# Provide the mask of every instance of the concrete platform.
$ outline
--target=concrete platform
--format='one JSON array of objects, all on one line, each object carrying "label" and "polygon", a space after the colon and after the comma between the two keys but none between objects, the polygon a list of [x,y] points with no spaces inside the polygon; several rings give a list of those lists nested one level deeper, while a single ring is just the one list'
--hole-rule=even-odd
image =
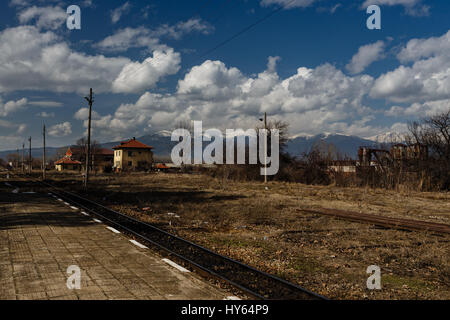
[{"label": "concrete platform", "polygon": [[[93,221],[92,217],[85,216],[61,202],[47,195],[37,194],[12,194],[12,189],[1,186],[0,191],[0,300],[29,299],[38,300],[100,300],[121,299],[141,300],[184,299],[223,299],[230,295],[210,284],[194,274],[187,272],[183,272],[168,264],[148,249],[138,247],[122,234],[115,233],[102,224]],[[66,270],[74,264],[81,269],[81,289],[68,290],[67,281],[70,275]]]}]

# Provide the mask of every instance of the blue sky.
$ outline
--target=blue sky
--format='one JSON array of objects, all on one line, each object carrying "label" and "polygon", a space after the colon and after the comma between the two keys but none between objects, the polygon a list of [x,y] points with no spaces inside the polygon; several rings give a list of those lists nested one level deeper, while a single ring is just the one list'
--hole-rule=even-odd
[{"label": "blue sky", "polygon": [[[93,133],[96,140],[104,142],[173,129],[180,120],[203,120],[204,127],[227,128],[248,128],[256,126],[260,115],[267,111],[270,117],[289,122],[291,136],[327,132],[372,137],[388,132],[404,132],[408,121],[448,109],[450,105],[450,2],[417,0],[235,0],[146,1],[90,0],[76,1],[54,0],[7,0],[0,4],[0,150],[15,149],[31,135],[40,144],[42,123],[47,124],[49,145],[58,146],[72,143],[85,134],[87,109],[84,97],[92,86],[95,93]],[[366,7],[377,3],[381,7],[382,30],[368,30]],[[81,30],[68,30],[66,26],[66,7],[77,4],[81,9]],[[213,51],[217,46],[276,10],[275,14]]]}]

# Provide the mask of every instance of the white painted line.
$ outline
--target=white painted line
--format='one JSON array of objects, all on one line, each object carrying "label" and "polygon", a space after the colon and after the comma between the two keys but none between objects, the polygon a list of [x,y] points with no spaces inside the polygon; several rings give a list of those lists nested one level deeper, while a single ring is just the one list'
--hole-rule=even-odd
[{"label": "white painted line", "polygon": [[175,268],[182,272],[190,272],[190,271],[179,265],[172,261],[168,259],[162,259],[162,261],[163,261]]},{"label": "white painted line", "polygon": [[69,207],[74,210],[78,210],[78,208],[73,206]]},{"label": "white painted line", "polygon": [[143,249],[147,249],[149,248],[144,245],[134,240],[130,240],[130,242],[139,247]]},{"label": "white painted line", "polygon": [[66,202],[64,202],[65,205],[70,206],[70,204]]},{"label": "white painted line", "polygon": [[19,189],[18,188],[12,191],[13,194],[18,194],[19,193]]},{"label": "white painted line", "polygon": [[86,216],[88,216],[90,215],[85,212],[83,210],[81,213]]},{"label": "white painted line", "polygon": [[224,299],[225,300],[237,300],[235,301],[240,300],[242,300],[240,298],[233,296],[229,296]]},{"label": "white painted line", "polygon": [[9,187],[12,187],[12,185],[6,182],[5,181],[5,185]]},{"label": "white painted line", "polygon": [[57,200],[62,202],[63,200],[59,198]]},{"label": "white painted line", "polygon": [[103,222],[97,219],[93,219],[94,222],[98,223],[102,223]]},{"label": "white painted line", "polygon": [[107,229],[117,234],[119,234],[121,233],[117,230],[111,227],[106,227]]},{"label": "white painted line", "polygon": [[53,194],[52,193],[48,193],[49,196],[53,196]]}]

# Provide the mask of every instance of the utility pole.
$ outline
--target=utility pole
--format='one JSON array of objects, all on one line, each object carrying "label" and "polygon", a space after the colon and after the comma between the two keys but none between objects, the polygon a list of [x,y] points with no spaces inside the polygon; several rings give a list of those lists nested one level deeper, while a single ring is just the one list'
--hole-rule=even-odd
[{"label": "utility pole", "polygon": [[18,148],[17,150],[17,157],[15,166],[15,170],[18,170],[20,161],[20,153]]},{"label": "utility pole", "polygon": [[91,87],[90,89],[90,93],[89,97],[85,97],[89,105],[89,110],[88,131],[87,151],[86,158],[86,167],[84,181],[84,187],[86,191],[88,187],[89,175],[90,158],[91,140],[91,117],[92,113],[93,95],[93,91]]},{"label": "utility pole", "polygon": [[265,176],[264,181],[266,185],[267,183],[267,146],[268,148],[267,143],[268,142],[267,135],[268,137],[267,128],[267,112],[265,112],[264,117],[264,127],[266,131],[266,135],[265,152]]},{"label": "utility pole", "polygon": [[44,182],[46,179],[46,127],[44,123],[43,128],[43,159],[42,161],[43,177]]},{"label": "utility pole", "polygon": [[32,161],[31,146],[32,138],[30,135],[29,140],[29,172],[30,176],[32,172]]},{"label": "utility pole", "polygon": [[25,150],[24,152],[25,144],[24,142],[22,146],[23,147],[22,150],[22,174],[24,174],[25,170],[24,161],[25,157],[24,159]]},{"label": "utility pole", "polygon": [[[264,144],[264,156],[265,160],[264,161],[265,165],[264,174],[264,183],[267,183],[267,146],[268,138],[267,127],[268,129],[267,122],[267,112],[264,113],[264,118],[262,119],[258,119],[262,122],[264,122],[264,126],[266,138],[265,140],[266,140]],[[259,135],[259,132],[258,133]],[[258,138],[259,140],[259,137]]]}]

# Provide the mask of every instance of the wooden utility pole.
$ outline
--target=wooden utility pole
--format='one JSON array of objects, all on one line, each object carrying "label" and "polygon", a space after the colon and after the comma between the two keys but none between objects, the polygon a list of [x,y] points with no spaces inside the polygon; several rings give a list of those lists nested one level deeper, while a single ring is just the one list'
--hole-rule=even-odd
[{"label": "wooden utility pole", "polygon": [[29,173],[31,176],[32,170],[32,156],[31,149],[32,151],[31,146],[32,138],[30,135],[29,140]]},{"label": "wooden utility pole", "polygon": [[44,182],[46,179],[46,127],[44,123],[43,128],[43,159],[42,161],[43,177]]},{"label": "wooden utility pole", "polygon": [[264,182],[267,183],[267,146],[268,140],[267,123],[267,112],[265,112],[264,117],[264,127],[266,131],[266,135],[265,152],[265,175]]},{"label": "wooden utility pole", "polygon": [[17,150],[17,157],[15,166],[15,170],[18,170],[20,161],[20,153],[18,148]]},{"label": "wooden utility pole", "polygon": [[24,147],[25,149],[25,145],[23,142],[22,148],[23,146],[22,151],[22,174],[24,174],[25,170],[24,162],[25,158],[24,156],[25,154]]},{"label": "wooden utility pole", "polygon": [[85,97],[89,105],[89,110],[88,131],[87,151],[86,158],[86,164],[84,182],[84,187],[87,191],[89,179],[89,173],[91,145],[91,117],[92,113],[93,95],[93,91],[91,87],[90,89],[90,93],[89,97]]}]

